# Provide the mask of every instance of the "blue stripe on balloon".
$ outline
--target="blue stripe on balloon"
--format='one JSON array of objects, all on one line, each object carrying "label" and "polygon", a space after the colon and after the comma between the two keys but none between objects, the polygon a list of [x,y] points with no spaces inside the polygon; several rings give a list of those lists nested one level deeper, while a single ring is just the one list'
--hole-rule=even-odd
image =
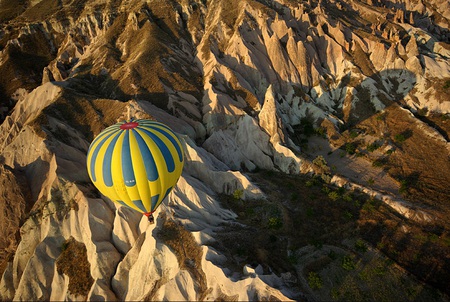
[{"label": "blue stripe on balloon", "polygon": [[166,192],[164,196],[163,201],[165,199],[172,189],[174,187],[169,187]]},{"label": "blue stripe on balloon", "polygon": [[148,129],[148,128],[143,127],[138,128],[143,131],[148,135],[151,137],[151,138],[156,144],[160,150],[162,154],[166,164],[167,170],[172,173],[175,169],[175,165],[172,154],[168,148],[162,140]]},{"label": "blue stripe on balloon", "polygon": [[182,162],[183,160],[183,155],[178,142],[167,132],[163,130],[156,127],[149,127],[159,132],[165,136],[165,137],[169,139],[175,148],[178,154],[179,161]]},{"label": "blue stripe on balloon", "polygon": [[[151,202],[151,208],[153,212],[156,209],[160,194],[153,196]],[[161,200],[161,202],[164,200],[171,191],[173,187],[169,187],[166,191],[166,192],[164,196]]]},{"label": "blue stripe on balloon", "polygon": [[130,208],[126,203],[121,200],[116,200],[116,202],[117,202],[123,206],[128,207],[126,208]]},{"label": "blue stripe on balloon", "polygon": [[145,213],[146,211],[147,213],[147,211],[144,206],[142,200],[133,200],[132,203],[133,201],[134,205],[138,207],[141,211]]},{"label": "blue stripe on balloon", "polygon": [[135,185],[136,183],[133,166],[132,165],[129,137],[129,131],[125,131],[125,136],[123,141],[122,150],[122,171],[125,184],[127,187],[131,187]]},{"label": "blue stripe on balloon", "polygon": [[139,149],[144,163],[145,171],[146,169],[147,178],[149,181],[153,181],[157,180],[159,176],[158,172],[153,156],[150,151],[148,146],[140,134],[135,129],[131,129],[138,143]]},{"label": "blue stripe on balloon", "polygon": [[[165,125],[160,123],[150,122],[146,122],[144,123],[140,123],[140,125],[145,127],[150,128],[159,132],[169,139],[173,145],[175,147],[178,154],[179,160],[181,163],[183,160],[183,155],[180,147],[179,144],[169,133],[173,133],[173,132],[169,127]],[[158,128],[158,126],[165,128],[168,131],[164,131],[163,129]]]},{"label": "blue stripe on balloon", "polygon": [[[108,138],[115,133],[113,132],[114,133],[109,133],[109,135],[105,136],[98,144],[94,150],[91,157],[90,166],[91,175],[94,182],[96,182],[95,164],[97,159],[98,154],[100,149]],[[91,146],[95,145],[92,142]],[[89,155],[90,150],[89,148],[88,153]],[[98,139],[97,137],[96,141]]]},{"label": "blue stripe on balloon", "polygon": [[105,129],[101,132],[100,132],[96,138],[97,139],[112,132],[114,132],[120,129],[121,128],[117,125],[114,125],[110,126]]},{"label": "blue stripe on balloon", "polygon": [[151,126],[158,126],[166,129],[170,132],[173,132],[171,128],[170,128],[166,125],[162,123],[154,121],[148,120],[140,120],[142,121],[138,124],[141,124]]},{"label": "blue stripe on balloon", "polygon": [[154,211],[156,209],[156,205],[159,199],[159,194],[157,195],[152,196],[151,201],[151,211]]},{"label": "blue stripe on balloon", "polygon": [[118,132],[116,131],[120,131],[120,128],[115,126],[111,126],[107,128],[99,134],[98,135],[94,140],[95,141],[97,141],[101,139],[106,136],[110,136],[112,134]]},{"label": "blue stripe on balloon", "polygon": [[111,187],[113,186],[112,175],[111,167],[112,161],[112,156],[115,145],[121,133],[119,132],[115,132],[115,135],[109,144],[105,153],[103,160],[102,169],[103,175],[103,179],[106,186]]}]

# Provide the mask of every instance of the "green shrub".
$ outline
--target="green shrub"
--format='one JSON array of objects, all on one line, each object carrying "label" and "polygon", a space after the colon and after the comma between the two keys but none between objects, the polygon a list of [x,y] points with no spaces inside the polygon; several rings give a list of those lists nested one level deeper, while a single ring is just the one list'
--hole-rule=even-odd
[{"label": "green shrub", "polygon": [[422,117],[426,116],[428,112],[428,108],[421,108],[417,110],[417,115],[422,116]]},{"label": "green shrub", "polygon": [[378,143],[374,142],[370,144],[367,147],[367,151],[372,152],[378,149],[381,146]]},{"label": "green shrub", "polygon": [[374,275],[376,275],[380,276],[385,275],[387,271],[386,267],[383,266],[383,265],[379,265],[375,267],[372,271]]},{"label": "green shrub", "polygon": [[360,252],[365,253],[367,251],[367,247],[364,241],[360,239],[358,239],[355,243],[355,249]]},{"label": "green shrub", "polygon": [[371,198],[367,200],[364,204],[362,208],[365,211],[369,212],[373,212],[375,209],[375,200]]},{"label": "green shrub", "polygon": [[350,195],[352,194],[344,194],[343,197],[342,197],[344,201],[348,202],[352,202],[353,200],[352,196]]},{"label": "green shrub", "polygon": [[394,136],[394,140],[398,142],[399,143],[401,143],[408,139],[413,135],[413,131],[411,129],[407,129],[402,132]]},{"label": "green shrub", "polygon": [[334,250],[330,250],[327,256],[331,259],[334,260],[337,258],[337,254]]},{"label": "green shrub", "polygon": [[349,132],[349,134],[351,138],[356,138],[359,134],[357,131],[353,130]]},{"label": "green shrub", "polygon": [[280,229],[282,227],[283,223],[281,219],[282,218],[276,217],[270,217],[268,221],[268,227],[271,229]]},{"label": "green shrub", "polygon": [[320,190],[324,193],[328,194],[332,191],[331,190],[327,185],[323,185],[322,189]]},{"label": "green shrub", "polygon": [[401,143],[405,141],[406,139],[405,135],[404,135],[400,133],[400,134],[395,135],[394,137],[395,141],[398,141],[396,142]]},{"label": "green shrub", "polygon": [[312,162],[312,163],[325,170],[329,170],[328,165],[326,161],[322,155],[318,155]]},{"label": "green shrub", "polygon": [[347,220],[351,220],[353,218],[353,214],[347,210],[344,212],[344,218]]},{"label": "green shrub", "polygon": [[303,134],[308,137],[314,134],[315,133],[312,121],[306,117],[301,119],[300,125],[303,129]]},{"label": "green shrub", "polygon": [[403,195],[407,194],[408,192],[409,184],[407,180],[403,179],[404,180],[400,180],[400,184],[399,193]]},{"label": "green shrub", "polygon": [[321,277],[315,272],[310,272],[308,276],[308,284],[311,289],[316,290],[321,289],[323,285]]},{"label": "green shrub", "polygon": [[338,289],[334,288],[332,288],[330,294],[333,300],[339,300],[340,296]]},{"label": "green shrub", "polygon": [[307,186],[305,187],[309,187],[307,188],[314,186],[315,184],[315,180],[309,180],[307,181],[306,181],[305,185]]},{"label": "green shrub", "polygon": [[446,89],[450,88],[450,80],[447,80],[444,85],[443,88]]},{"label": "green shrub", "polygon": [[356,266],[351,256],[347,255],[345,256],[344,257],[342,263],[342,268],[348,271],[354,270]]},{"label": "green shrub", "polygon": [[345,150],[348,154],[352,155],[355,154],[356,150],[356,145],[353,143],[346,143],[345,146]]},{"label": "green shrub", "polygon": [[330,174],[326,173],[322,173],[320,176],[324,183],[330,183],[332,178]]},{"label": "green shrub", "polygon": [[319,127],[314,129],[315,134],[321,137],[325,138],[326,136],[326,129],[322,127]]},{"label": "green shrub", "polygon": [[386,244],[380,241],[381,242],[378,242],[376,247],[377,247],[378,250],[381,250],[385,248]]},{"label": "green shrub", "polygon": [[239,200],[241,200],[243,196],[244,193],[242,189],[236,189],[233,193],[233,195],[234,199]]},{"label": "green shrub", "polygon": [[378,115],[377,115],[376,119],[379,121],[384,121],[386,117],[387,113],[386,115],[386,112],[382,113]]},{"label": "green shrub", "polygon": [[335,201],[338,200],[340,196],[339,196],[338,192],[334,191],[333,191],[329,193],[328,192],[328,196],[331,200]]},{"label": "green shrub", "polygon": [[346,189],[344,187],[341,187],[337,188],[337,193],[341,196],[345,194],[346,193]]},{"label": "green shrub", "polygon": [[384,163],[383,162],[382,160],[378,159],[372,162],[372,164],[373,167],[382,167]]}]

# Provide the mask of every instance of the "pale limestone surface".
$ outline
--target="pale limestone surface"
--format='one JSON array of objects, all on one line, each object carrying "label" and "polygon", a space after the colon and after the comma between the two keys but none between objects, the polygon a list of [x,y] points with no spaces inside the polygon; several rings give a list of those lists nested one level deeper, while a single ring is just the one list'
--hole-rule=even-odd
[{"label": "pale limestone surface", "polygon": [[[401,95],[411,109],[426,108],[444,113],[450,113],[450,101],[441,99],[431,82],[450,77],[449,49],[432,35],[401,18],[394,21],[396,27],[383,28],[374,20],[371,34],[362,34],[335,20],[320,2],[312,11],[305,2],[294,6],[282,1],[270,1],[277,11],[240,0],[231,26],[225,19],[229,12],[222,8],[220,1],[210,1],[209,8],[195,0],[196,9],[185,1],[171,11],[176,26],[171,28],[182,31],[193,40],[177,37],[178,44],[169,47],[172,52],[149,68],[162,67],[155,72],[202,77],[201,89],[186,88],[139,69],[153,53],[142,45],[152,45],[149,27],[156,31],[155,21],[144,6],[144,1],[130,0],[94,14],[94,6],[105,1],[89,1],[77,17],[62,21],[55,18],[33,23],[22,23],[18,37],[7,42],[0,55],[0,64],[7,60],[7,50],[17,46],[20,50],[26,38],[40,31],[57,55],[44,69],[42,84],[32,91],[18,89],[13,97],[17,102],[0,127],[0,150],[6,166],[22,171],[30,188],[30,202],[36,205],[20,229],[21,238],[12,261],[8,263],[0,283],[0,299],[29,300],[143,300],[159,284],[152,297],[162,300],[195,300],[199,298],[195,280],[187,270],[181,269],[175,254],[155,235],[162,223],[151,225],[139,214],[116,205],[103,196],[95,196],[85,169],[85,155],[90,142],[62,118],[47,114],[47,127],[63,129],[73,142],[69,145],[37,129],[33,122],[65,92],[70,94],[69,84],[89,66],[93,75],[114,81],[114,90],[105,79],[98,82],[94,92],[107,92],[113,108],[119,95],[115,88],[137,99],[127,103],[135,117],[147,115],[170,126],[179,134],[185,153],[185,169],[178,184],[156,214],[164,213],[190,230],[203,251],[201,265],[209,292],[204,299],[213,300],[224,294],[242,300],[277,298],[281,300],[297,299],[300,293],[292,291],[283,278],[246,266],[241,274],[230,276],[222,265],[224,257],[206,244],[214,240],[214,230],[225,224],[234,222],[236,214],[221,207],[216,194],[232,194],[240,191],[246,203],[266,196],[242,171],[259,168],[294,174],[311,172],[310,162],[299,155],[300,150],[287,135],[306,116],[318,124],[325,118],[337,127],[343,122],[335,114],[341,109],[357,116],[358,91],[365,92],[376,111],[384,109],[380,94],[393,102],[395,94]],[[57,273],[55,262],[60,254],[63,242],[70,237],[85,244],[94,282],[87,296],[75,297],[68,290],[68,277]],[[426,213],[414,209],[392,196],[369,189],[353,180],[336,176],[331,180],[338,185],[363,191],[384,201],[407,219],[430,220]],[[167,96],[167,111],[139,98],[139,92],[156,91]],[[349,4],[362,16],[383,20],[386,16],[374,9],[354,1]],[[105,47],[106,37],[118,16],[123,13],[125,25],[112,44]],[[423,2],[402,1],[408,10],[423,14],[432,12]],[[448,27],[449,1],[434,1],[444,18],[439,26]],[[423,125],[423,131],[436,140],[446,140],[429,126]],[[351,57],[359,49],[368,57],[362,62]],[[340,85],[349,75],[358,84]],[[381,78],[383,90],[373,78],[374,74]],[[402,80],[395,88],[390,77]],[[254,101],[250,104],[243,92],[248,92]],[[57,45],[55,36],[65,37]],[[199,18],[197,27],[191,18]],[[41,1],[30,2],[30,8]],[[97,120],[103,121],[99,110]],[[115,118],[126,116],[126,111]],[[1,35],[8,31],[2,27]]]}]

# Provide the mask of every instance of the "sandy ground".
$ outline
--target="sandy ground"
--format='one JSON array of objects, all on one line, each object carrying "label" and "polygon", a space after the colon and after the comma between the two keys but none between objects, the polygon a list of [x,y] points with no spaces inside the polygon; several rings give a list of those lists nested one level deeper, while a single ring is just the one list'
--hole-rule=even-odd
[{"label": "sandy ground", "polygon": [[352,182],[371,188],[377,191],[398,197],[400,197],[398,190],[399,186],[396,180],[391,177],[380,167],[373,167],[371,162],[363,157],[358,157],[355,155],[349,155],[343,150],[331,146],[327,140],[321,137],[315,136],[309,137],[308,148],[305,152],[311,159],[313,159],[320,155],[322,155],[331,169],[332,173],[340,175],[348,179]]}]

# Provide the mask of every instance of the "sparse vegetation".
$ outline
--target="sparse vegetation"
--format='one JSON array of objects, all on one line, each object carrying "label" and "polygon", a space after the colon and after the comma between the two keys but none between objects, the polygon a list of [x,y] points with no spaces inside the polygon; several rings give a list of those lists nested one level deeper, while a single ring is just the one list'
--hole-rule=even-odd
[{"label": "sparse vegetation", "polygon": [[[203,300],[204,296],[207,292],[207,287],[205,274],[201,268],[202,249],[196,242],[192,234],[181,225],[172,220],[167,218],[165,214],[159,214],[162,221],[162,226],[158,231],[157,235],[166,245],[170,247],[177,257],[181,269],[185,269],[189,271],[198,286],[199,296],[199,300]],[[144,300],[152,300],[152,295],[151,294]],[[159,284],[160,287],[163,284]]]},{"label": "sparse vegetation", "polygon": [[242,189],[236,189],[233,193],[233,195],[234,199],[239,200],[241,200],[243,196],[244,192]]},{"label": "sparse vegetation", "polygon": [[[387,22],[377,23],[374,11],[359,12],[368,4],[330,1],[322,1],[319,8],[316,3],[303,3],[301,8],[310,18],[299,27],[318,29],[318,40],[323,33],[334,38],[338,44],[346,43],[345,59],[352,62],[343,86],[333,92],[341,75],[331,74],[340,67],[330,66],[322,59],[319,75],[311,78],[295,88],[300,110],[312,104],[328,115],[327,109],[316,96],[339,98],[332,108],[341,130],[354,129],[346,133],[337,133],[334,146],[342,146],[339,154],[347,162],[371,160],[379,175],[388,174],[397,179],[402,198],[431,216],[430,220],[419,217],[408,218],[377,200],[360,193],[341,190],[330,184],[330,171],[342,172],[341,165],[333,166],[330,157],[315,158],[313,169],[321,174],[315,178],[264,171],[255,173],[252,178],[268,199],[242,201],[244,191],[239,189],[217,198],[238,215],[237,222],[224,223],[216,230],[214,246],[226,255],[227,267],[242,273],[242,265],[260,263],[266,272],[304,274],[296,286],[302,291],[309,286],[319,298],[310,300],[377,301],[430,301],[429,284],[446,292],[450,267],[450,234],[448,222],[449,171],[448,154],[441,155],[450,132],[448,115],[419,110],[417,114],[446,138],[438,143],[429,139],[414,125],[415,119],[397,105],[418,101],[412,92],[404,99],[408,84],[416,78],[396,80],[386,73],[377,73],[379,63],[369,57],[374,45],[390,47],[389,35],[401,40],[400,51],[410,37],[386,7],[372,7],[388,17]],[[61,62],[65,55],[78,57],[83,51],[83,65],[72,71],[74,62],[66,64],[68,77],[57,100],[46,108],[32,127],[39,128],[51,153],[54,139],[84,149],[69,136],[81,133],[81,139],[91,140],[105,125],[113,123],[123,112],[124,104],[111,99],[126,101],[134,95],[125,89],[135,83],[140,97],[179,117],[193,120],[197,134],[205,130],[194,123],[209,122],[203,97],[206,79],[192,71],[203,73],[202,65],[211,54],[220,66],[212,71],[210,93],[228,94],[232,100],[226,114],[243,110],[256,118],[267,82],[256,61],[249,66],[245,51],[234,56],[235,50],[249,49],[250,53],[266,48],[257,23],[266,18],[268,28],[274,18],[285,25],[289,10],[298,7],[299,1],[198,1],[133,3],[123,13],[113,11],[122,1],[113,1],[84,8],[84,1],[6,1],[1,1],[0,19],[5,23],[2,33],[3,62],[10,63],[14,58],[6,57],[12,49],[24,49],[23,54],[12,54],[37,68],[3,68],[2,95],[5,101],[18,86],[29,91],[41,84],[43,67],[50,66],[54,75],[65,77]],[[51,190],[39,190],[49,182],[32,177],[36,169],[47,164],[42,156],[32,163],[8,150],[11,155],[7,162],[17,167],[16,172],[26,174],[34,196],[42,193],[46,203],[35,205],[31,218],[62,218],[79,205],[54,186],[64,177],[83,178],[83,169],[71,176],[64,158],[57,158],[57,177]],[[192,275],[203,300],[208,289],[201,267],[202,250],[184,227],[164,216],[154,234],[175,253],[182,269]],[[85,294],[93,280],[84,266],[74,272],[67,259],[87,265],[85,246],[80,243],[68,240],[61,245],[62,252],[57,261],[58,272],[70,277],[69,291]],[[332,127],[323,128],[308,116],[295,129],[298,145],[307,149],[308,138],[313,135],[333,137]],[[108,14],[99,25],[74,31],[67,27],[70,38],[55,32],[59,21],[69,24],[83,12],[90,22],[102,21],[101,11]],[[39,40],[51,45],[34,57],[28,46],[32,33],[38,33]],[[432,83],[439,98],[447,102],[450,81],[447,77]],[[310,46],[318,43],[298,36],[298,26],[288,33],[314,57]],[[217,95],[218,105],[210,121],[227,124],[231,121],[223,116],[221,95]],[[369,178],[373,174],[353,173],[360,184],[380,185],[380,178]],[[385,110],[378,114],[372,102],[378,88]],[[336,22],[356,35],[336,35]],[[199,101],[177,102],[182,93],[193,95]],[[252,38],[236,47],[227,37]],[[382,156],[375,150],[389,143],[395,147]],[[271,36],[286,50],[287,36]],[[220,293],[218,300],[236,300],[240,298]],[[42,28],[39,19],[58,16]],[[272,74],[280,69],[274,63],[269,73],[279,79],[286,77]],[[207,23],[215,17],[221,20],[215,28]],[[354,36],[374,43],[353,43]],[[365,142],[378,138],[378,143],[369,144],[364,153]],[[25,83],[19,78],[26,74],[34,74]],[[285,97],[280,108],[295,101]],[[287,117],[294,122],[293,111],[286,110]],[[71,127],[56,126],[55,120],[66,123]],[[274,83],[274,92],[287,83]],[[329,17],[334,18],[333,25],[321,21]],[[105,52],[94,42],[104,41]],[[14,140],[15,131],[12,127],[8,140]],[[305,250],[316,259],[302,257]],[[5,87],[12,78],[18,85]],[[158,280],[154,287],[158,289],[165,280]],[[25,12],[20,19],[6,22]],[[315,92],[316,83],[324,88]],[[16,113],[28,110],[16,107]],[[370,85],[360,85],[365,78]],[[15,30],[16,23],[25,29]],[[109,75],[97,75],[105,70]],[[17,140],[13,147],[21,148]],[[218,15],[204,13],[217,11]],[[324,14],[316,16],[318,9]]]},{"label": "sparse vegetation", "polygon": [[323,127],[318,127],[314,129],[314,133],[319,136],[325,138],[326,138],[326,129]]},{"label": "sparse vegetation", "polygon": [[305,117],[306,118],[302,118],[301,121],[300,125],[303,129],[303,134],[308,137],[314,134],[314,128],[313,124],[311,120]]},{"label": "sparse vegetation", "polygon": [[372,152],[378,149],[381,146],[376,142],[374,142],[370,144],[367,147],[367,151]]},{"label": "sparse vegetation", "polygon": [[[268,196],[267,200],[259,200],[246,203],[236,203],[233,196],[221,196],[221,202],[238,214],[238,221],[252,228],[226,228],[216,236],[220,244],[212,245],[223,251],[229,260],[228,267],[238,264],[235,271],[241,271],[244,264],[251,263],[260,263],[265,270],[279,273],[288,271],[296,275],[294,266],[304,264],[301,254],[294,252],[311,245],[317,253],[324,253],[323,257],[305,267],[305,278],[310,288],[321,295],[328,292],[327,301],[333,295],[342,299],[361,296],[365,292],[381,300],[388,296],[403,300],[403,293],[398,293],[398,288],[413,288],[418,285],[397,268],[391,267],[376,253],[369,246],[384,253],[396,260],[406,256],[405,252],[390,250],[401,243],[401,238],[389,237],[390,232],[398,232],[394,224],[389,224],[389,219],[399,219],[388,207],[380,201],[360,193],[347,191],[322,182],[319,177],[311,178],[304,176],[292,176],[270,171],[251,174],[251,178],[263,189]],[[430,244],[446,246],[444,238],[428,236],[419,244],[415,244],[414,249]],[[327,250],[328,245],[342,247],[342,241],[353,239],[351,244],[341,252]],[[428,297],[431,290],[422,284],[423,290],[412,295],[412,297]],[[425,258],[415,251],[416,256],[410,255],[410,259],[415,259],[414,266],[424,262]],[[379,282],[380,274],[393,284],[380,287]],[[322,272],[336,272],[328,275],[331,281],[321,279]],[[310,271],[314,273],[309,281]]]},{"label": "sparse vegetation", "polygon": [[360,134],[355,130],[353,130],[349,132],[349,134],[350,138],[354,139],[355,138]]},{"label": "sparse vegetation", "polygon": [[90,264],[87,258],[87,254],[85,245],[77,241],[71,236],[68,240],[64,241],[61,247],[61,253],[56,261],[56,265],[58,273],[67,275],[69,279],[68,291],[72,294],[76,295],[87,296],[88,293],[94,281],[90,273]]},{"label": "sparse vegetation", "polygon": [[376,116],[376,120],[379,121],[385,121],[387,114],[388,113],[385,112],[381,113]]},{"label": "sparse vegetation", "polygon": [[445,81],[445,82],[443,86],[444,89],[449,89],[450,87],[450,80],[449,80]]},{"label": "sparse vegetation", "polygon": [[348,271],[354,270],[356,266],[355,265],[354,261],[352,257],[348,255],[347,255],[343,257],[342,264],[342,268]]},{"label": "sparse vegetation", "polygon": [[423,117],[425,117],[428,113],[428,108],[424,107],[425,108],[419,108],[417,111],[417,115]]},{"label": "sparse vegetation", "polygon": [[308,276],[308,283],[311,289],[316,290],[321,289],[323,285],[321,277],[315,272],[310,272]]},{"label": "sparse vegetation", "polygon": [[358,252],[365,253],[367,251],[367,247],[365,243],[362,239],[357,239],[357,241],[355,243],[355,248]]},{"label": "sparse vegetation", "polygon": [[268,225],[269,229],[275,229],[273,230],[280,229],[283,225],[283,223],[280,217],[270,217],[268,221]]},{"label": "sparse vegetation", "polygon": [[357,147],[355,143],[351,142],[345,144],[345,150],[348,154],[352,155],[356,153],[356,149]]},{"label": "sparse vegetation", "polygon": [[399,192],[400,194],[405,195],[408,193],[409,184],[407,180],[406,179],[402,179],[401,181],[400,179],[400,183]]},{"label": "sparse vegetation", "polygon": [[333,191],[329,193],[328,192],[328,196],[331,200],[335,201],[338,200],[340,196],[339,196],[338,192],[334,191]]},{"label": "sparse vegetation", "polygon": [[316,165],[322,169],[325,170],[329,170],[328,164],[327,163],[323,156],[319,155],[311,162]]},{"label": "sparse vegetation", "polygon": [[399,143],[401,143],[405,141],[406,139],[406,138],[403,134],[399,133],[401,134],[396,134],[394,137],[395,141]]},{"label": "sparse vegetation", "polygon": [[406,141],[406,140],[412,136],[412,131],[408,129],[404,131],[395,135],[394,138],[394,140],[398,143],[402,143]]},{"label": "sparse vegetation", "polygon": [[352,202],[353,200],[351,193],[347,193],[342,196],[344,197],[342,197],[345,202]]},{"label": "sparse vegetation", "polygon": [[381,158],[380,158],[378,159],[377,159],[372,162],[372,166],[375,167],[381,167],[385,164],[386,160]]}]

